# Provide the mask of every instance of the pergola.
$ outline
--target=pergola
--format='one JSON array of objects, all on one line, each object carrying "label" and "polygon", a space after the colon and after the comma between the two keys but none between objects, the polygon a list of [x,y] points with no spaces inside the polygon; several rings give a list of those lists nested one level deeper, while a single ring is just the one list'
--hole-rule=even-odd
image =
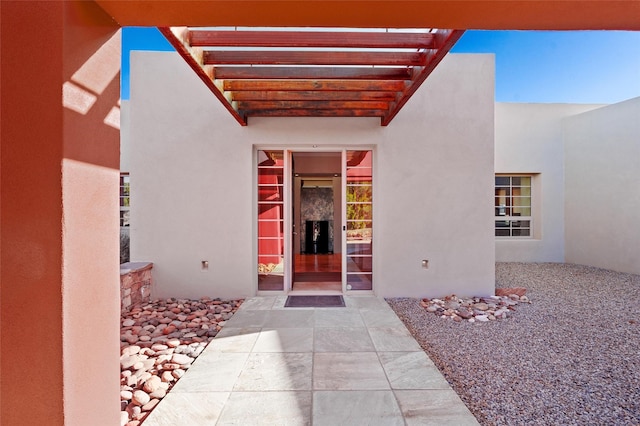
[{"label": "pergola", "polygon": [[396,31],[373,31],[312,29],[256,30],[240,31],[177,27],[162,27],[161,31],[207,86],[241,125],[247,125],[249,116],[314,117],[380,117],[383,127],[388,124],[460,37],[464,31],[428,29],[416,32]]},{"label": "pergola", "polygon": [[[259,27],[513,29],[569,30],[575,29],[640,30],[640,3],[636,0],[421,0],[336,1],[224,0],[216,1],[100,0],[92,1],[0,1],[2,102],[0,168],[1,282],[0,305],[1,325],[1,425],[61,425],[118,424],[119,398],[118,362],[119,352],[118,218],[119,132],[104,123],[104,117],[119,101],[119,81],[111,76],[104,85],[91,85],[75,73],[92,57],[102,65],[83,76],[93,80],[119,64],[119,51],[100,49],[123,26],[193,27],[228,26]],[[440,49],[460,34],[454,31],[446,35],[425,36],[414,55],[403,55],[403,65],[406,75],[403,90],[393,90],[394,98],[357,87],[361,79],[344,79],[359,95],[358,99],[281,99],[241,99],[240,92],[254,92],[254,98],[266,92],[226,87],[219,93],[241,120],[254,115],[292,113],[272,103],[285,101],[298,113],[325,113],[322,102],[332,102],[331,110],[354,115],[376,110],[384,123],[390,120],[437,57],[428,46]],[[64,107],[62,89],[67,81],[79,85],[81,79],[92,107],[82,114]],[[275,90],[304,98],[312,90]],[[236,81],[248,89],[248,82],[261,79],[219,78],[213,80]],[[224,68],[218,55],[213,64],[198,64],[206,75],[209,66]],[[345,102],[388,102],[387,106],[370,104],[350,105]],[[323,90],[323,95],[339,97],[338,90]],[[370,54],[368,72],[378,69]],[[338,73],[338,56],[329,60]],[[291,64],[272,64],[283,69]]]}]

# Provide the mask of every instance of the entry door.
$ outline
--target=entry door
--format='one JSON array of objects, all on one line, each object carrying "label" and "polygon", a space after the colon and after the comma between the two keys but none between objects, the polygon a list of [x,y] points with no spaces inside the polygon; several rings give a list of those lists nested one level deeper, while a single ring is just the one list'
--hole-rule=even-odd
[{"label": "entry door", "polygon": [[[292,273],[292,227],[291,219],[286,212],[290,212],[291,192],[289,150],[257,150],[257,175],[258,263],[258,291],[291,291]],[[342,185],[342,221],[343,225],[342,240],[342,275],[343,291],[372,291],[373,284],[373,152],[369,150],[343,150]]]},{"label": "entry door", "polygon": [[371,291],[373,287],[373,156],[372,150],[354,151],[348,150],[343,152],[343,194],[345,194],[344,207],[345,217],[343,221],[345,225],[343,235],[343,281],[347,291]]}]

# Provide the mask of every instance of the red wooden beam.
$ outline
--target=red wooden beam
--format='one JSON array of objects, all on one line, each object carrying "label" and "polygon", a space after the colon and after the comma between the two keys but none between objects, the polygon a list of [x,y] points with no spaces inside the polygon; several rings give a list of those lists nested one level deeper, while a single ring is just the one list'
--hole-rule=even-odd
[{"label": "red wooden beam", "polygon": [[389,105],[388,102],[380,101],[345,101],[324,100],[320,101],[242,101],[238,102],[238,110],[251,110],[255,111],[260,110],[291,109],[315,109],[319,110],[336,109],[364,109],[387,110]]},{"label": "red wooden beam", "polygon": [[441,61],[464,33],[464,30],[438,30],[436,34],[436,42],[438,46],[438,50],[433,54],[429,54],[428,62],[413,80],[411,85],[406,89],[398,101],[391,105],[389,112],[381,119],[381,125],[386,126],[395,116],[404,105]]},{"label": "red wooden beam", "polygon": [[363,65],[386,66],[424,66],[426,62],[426,54],[422,52],[372,52],[318,51],[204,51],[204,64],[217,65],[223,64],[246,65]]},{"label": "red wooden beam", "polygon": [[163,34],[176,50],[183,58],[191,68],[195,71],[197,75],[213,93],[238,122],[243,126],[247,125],[246,119],[238,113],[227,100],[222,93],[215,85],[212,79],[205,71],[202,66],[193,56],[187,45],[177,38],[170,27],[159,27],[160,32]]},{"label": "red wooden beam", "polygon": [[405,90],[407,84],[403,81],[396,81],[392,80],[388,81],[362,80],[345,81],[337,80],[288,80],[273,81],[259,80],[224,80],[223,85],[224,91],[330,91],[381,91],[400,92]]},{"label": "red wooden beam", "polygon": [[387,110],[373,110],[369,109],[365,110],[347,109],[342,110],[336,109],[317,110],[307,109],[275,109],[273,110],[261,110],[255,111],[249,110],[241,112],[247,117],[255,116],[258,117],[336,117],[383,117]]},{"label": "red wooden beam", "polygon": [[434,38],[432,33],[360,32],[343,32],[337,31],[333,32],[319,31],[222,31],[190,30],[189,35],[190,45],[203,47],[214,46],[261,47],[297,47],[384,48],[433,48]]},{"label": "red wooden beam", "polygon": [[234,91],[227,94],[234,101],[249,101],[253,100],[270,101],[278,101],[287,100],[291,101],[314,100],[367,101],[386,101],[388,102],[396,100],[396,95],[394,92],[356,91]]},{"label": "red wooden beam", "polygon": [[224,80],[255,79],[282,80],[282,79],[343,80],[411,80],[412,73],[410,68],[383,68],[361,67],[247,67],[222,66],[213,68],[214,79]]}]

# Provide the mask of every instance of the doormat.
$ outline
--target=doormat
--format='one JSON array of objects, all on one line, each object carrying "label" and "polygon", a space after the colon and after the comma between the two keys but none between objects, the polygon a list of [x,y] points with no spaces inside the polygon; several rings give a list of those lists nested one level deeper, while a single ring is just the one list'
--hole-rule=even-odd
[{"label": "doormat", "polygon": [[288,296],[286,302],[284,306],[287,307],[345,307],[343,296],[336,295],[322,296],[301,296],[298,295],[294,296]]}]

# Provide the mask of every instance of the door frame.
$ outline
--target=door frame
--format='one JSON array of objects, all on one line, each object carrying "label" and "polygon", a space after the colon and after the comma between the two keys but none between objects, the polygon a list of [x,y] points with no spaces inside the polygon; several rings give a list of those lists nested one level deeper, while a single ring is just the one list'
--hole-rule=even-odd
[{"label": "door frame", "polygon": [[[375,286],[372,286],[372,290],[347,290],[347,240],[346,236],[347,214],[346,210],[347,200],[346,194],[347,186],[346,174],[347,170],[347,151],[372,151],[373,155],[372,173],[376,176],[376,146],[364,145],[346,146],[348,145],[332,146],[307,145],[303,146],[284,147],[275,145],[254,145],[254,157],[253,168],[256,169],[257,154],[258,150],[282,150],[284,161],[284,179],[283,183],[284,199],[283,211],[284,221],[284,280],[283,291],[258,291],[257,274],[253,277],[256,281],[255,287],[257,295],[288,294],[292,292],[294,255],[293,242],[293,178],[292,155],[297,152],[312,153],[341,153],[341,192],[340,213],[342,221],[340,232],[341,260],[341,274],[342,278],[341,293],[345,295],[350,294],[367,295],[375,293]],[[254,264],[257,264],[257,228],[254,234]],[[374,179],[372,188],[375,201],[376,197],[377,179]],[[375,224],[375,218],[376,202],[373,202],[373,217],[372,224]],[[375,257],[372,273],[372,277],[376,276]],[[304,294],[315,294],[322,293],[322,291],[309,291]],[[337,230],[334,225],[334,250],[336,246],[335,234]],[[257,187],[257,177],[253,187],[255,192]],[[257,205],[257,193],[254,199],[254,205]],[[254,223],[257,223],[257,218],[254,218]]]}]

